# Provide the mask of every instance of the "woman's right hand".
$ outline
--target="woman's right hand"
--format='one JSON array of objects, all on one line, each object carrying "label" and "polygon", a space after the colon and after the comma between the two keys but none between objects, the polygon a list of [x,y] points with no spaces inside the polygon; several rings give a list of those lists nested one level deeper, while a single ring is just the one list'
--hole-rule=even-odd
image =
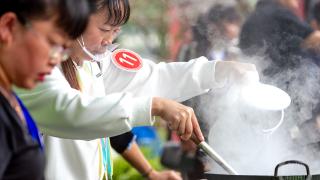
[{"label": "woman's right hand", "polygon": [[156,97],[153,98],[152,107],[152,112],[151,112],[153,116],[159,116],[167,122],[170,129],[177,132],[183,140],[188,140],[191,136],[193,132],[197,138],[201,141],[205,141],[201,131],[196,117],[194,112],[192,108],[183,105],[174,101],[162,98]]},{"label": "woman's right hand", "polygon": [[259,79],[259,75],[257,71],[256,67],[254,64],[238,62],[234,61],[218,61],[216,62],[215,71],[215,78],[218,83],[224,83],[228,80],[232,82],[244,81],[246,82],[248,73],[255,76],[257,80]]}]

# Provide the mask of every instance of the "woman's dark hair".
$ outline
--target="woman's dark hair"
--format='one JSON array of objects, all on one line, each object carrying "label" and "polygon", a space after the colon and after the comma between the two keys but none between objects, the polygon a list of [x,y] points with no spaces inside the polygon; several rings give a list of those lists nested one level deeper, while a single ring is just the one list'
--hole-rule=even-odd
[{"label": "woman's dark hair", "polygon": [[105,9],[107,13],[108,17],[107,21],[105,23],[109,24],[113,26],[119,26],[124,24],[129,20],[130,14],[130,5],[128,0],[93,0],[96,2],[96,6],[95,11],[99,11]]},{"label": "woman's dark hair", "polygon": [[190,59],[205,55],[206,57],[208,54],[209,48],[211,44],[210,38],[208,36],[208,23],[207,16],[205,15],[200,15],[197,20],[196,25],[192,26],[193,39],[196,43],[195,52],[194,57],[189,57]]},{"label": "woman's dark hair", "polygon": [[[104,23],[114,26],[119,26],[124,24],[129,20],[130,14],[130,5],[128,0],[92,0],[90,1],[94,3],[93,11],[95,12],[99,12],[102,10],[106,10],[107,18],[106,22]],[[78,81],[77,82],[76,73],[76,68],[70,57],[67,61],[61,63],[62,70],[67,80],[72,88],[79,90],[81,90],[81,88]]]},{"label": "woman's dark hair", "polygon": [[43,20],[51,18],[56,18],[56,25],[62,30],[67,33],[70,38],[75,39],[82,34],[86,27],[88,20],[90,14],[92,13],[93,9],[92,3],[87,0],[0,0],[0,16],[8,12],[12,12],[16,14],[19,20],[22,24],[26,24],[28,20]]},{"label": "woman's dark hair", "polygon": [[239,22],[239,24],[241,20],[241,16],[235,7],[231,6],[224,6],[220,4],[218,4],[210,9],[208,12],[208,19],[209,23],[219,24],[222,22],[229,22],[233,23],[234,22]]},{"label": "woman's dark hair", "polygon": [[193,37],[195,42],[197,43],[195,49],[195,53],[196,52],[195,56],[190,58],[195,58],[203,55],[208,56],[210,51],[210,48],[214,42],[213,42],[209,36],[209,32],[213,33],[211,29],[209,29],[209,25],[214,25],[218,27],[222,27],[223,22],[234,23],[239,23],[240,25],[241,20],[241,16],[235,7],[231,6],[226,6],[219,4],[217,4],[210,8],[208,12],[205,14],[199,16],[195,26],[192,27]]}]

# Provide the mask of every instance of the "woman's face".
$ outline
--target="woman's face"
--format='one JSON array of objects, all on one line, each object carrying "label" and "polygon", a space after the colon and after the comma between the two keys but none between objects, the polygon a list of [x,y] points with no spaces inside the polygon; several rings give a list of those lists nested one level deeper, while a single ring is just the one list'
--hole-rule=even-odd
[{"label": "woman's face", "polygon": [[224,33],[225,37],[229,40],[230,40],[230,41],[235,39],[238,38],[240,31],[240,25],[238,23],[234,22],[223,22],[222,25],[223,25]]},{"label": "woman's face", "polygon": [[[21,24],[13,13],[8,13],[0,17],[0,39],[1,43],[0,48],[0,63],[1,67],[5,72],[11,84],[15,84],[16,86],[29,89],[35,87],[37,83],[43,81],[46,75],[51,73],[52,69],[60,62],[61,58],[59,53],[63,50],[67,42],[67,38],[63,32],[57,28],[53,19],[49,20],[42,20],[30,21],[29,25],[27,26]],[[57,51],[57,47],[61,49]]]},{"label": "woman's face", "polygon": [[[113,26],[106,23],[108,19],[108,16],[105,9],[103,9],[90,16],[88,25],[85,32],[82,34],[84,44],[87,49],[93,54],[99,54],[103,53],[107,50],[106,46],[112,44],[113,40],[116,38],[120,31],[120,26]],[[84,53],[79,44],[76,40],[72,46],[72,55],[81,59],[88,59],[89,57]],[[81,41],[81,38],[78,39]]]}]

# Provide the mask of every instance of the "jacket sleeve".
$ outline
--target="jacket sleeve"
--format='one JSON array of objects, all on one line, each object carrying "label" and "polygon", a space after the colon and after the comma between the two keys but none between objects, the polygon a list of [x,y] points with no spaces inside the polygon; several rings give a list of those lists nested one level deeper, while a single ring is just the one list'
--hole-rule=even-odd
[{"label": "jacket sleeve", "polygon": [[117,92],[130,92],[138,96],[157,96],[172,99],[181,102],[195,96],[208,92],[208,90],[222,86],[215,81],[215,67],[216,61],[209,61],[205,57],[201,57],[187,62],[157,63],[157,64],[147,59],[143,59],[143,65],[141,69],[136,72],[131,72],[121,69],[114,65],[110,59],[105,59],[102,68],[106,94]]},{"label": "jacket sleeve", "polygon": [[117,136],[110,137],[110,143],[113,149],[117,151],[120,154],[122,154],[130,145],[135,138],[134,134],[131,131]]},{"label": "jacket sleeve", "polygon": [[23,101],[40,128],[44,134],[63,138],[87,140],[118,135],[128,131],[134,126],[149,125],[153,124],[153,119],[151,116],[151,108],[152,98],[144,96],[143,97],[135,98],[129,93],[115,93],[102,97],[94,97],[83,95],[81,92],[71,88],[59,69],[55,68],[51,75],[47,77],[45,81],[36,87],[34,90],[30,91],[20,89],[16,89],[17,94]]}]

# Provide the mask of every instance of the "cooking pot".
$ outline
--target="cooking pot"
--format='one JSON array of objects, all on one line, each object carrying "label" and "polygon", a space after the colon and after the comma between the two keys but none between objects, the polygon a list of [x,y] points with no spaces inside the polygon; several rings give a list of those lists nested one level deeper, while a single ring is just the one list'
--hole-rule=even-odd
[{"label": "cooking pot", "polygon": [[[244,175],[229,175],[215,174],[205,173],[205,178],[203,179],[214,180],[320,180],[320,175],[311,175],[310,172],[308,165],[302,162],[295,160],[291,160],[287,161],[280,163],[275,167],[274,176],[264,176]],[[305,175],[300,175],[284,176],[280,176],[278,175],[279,169],[282,166],[288,165],[289,164],[294,164],[304,166],[306,173]]]}]

